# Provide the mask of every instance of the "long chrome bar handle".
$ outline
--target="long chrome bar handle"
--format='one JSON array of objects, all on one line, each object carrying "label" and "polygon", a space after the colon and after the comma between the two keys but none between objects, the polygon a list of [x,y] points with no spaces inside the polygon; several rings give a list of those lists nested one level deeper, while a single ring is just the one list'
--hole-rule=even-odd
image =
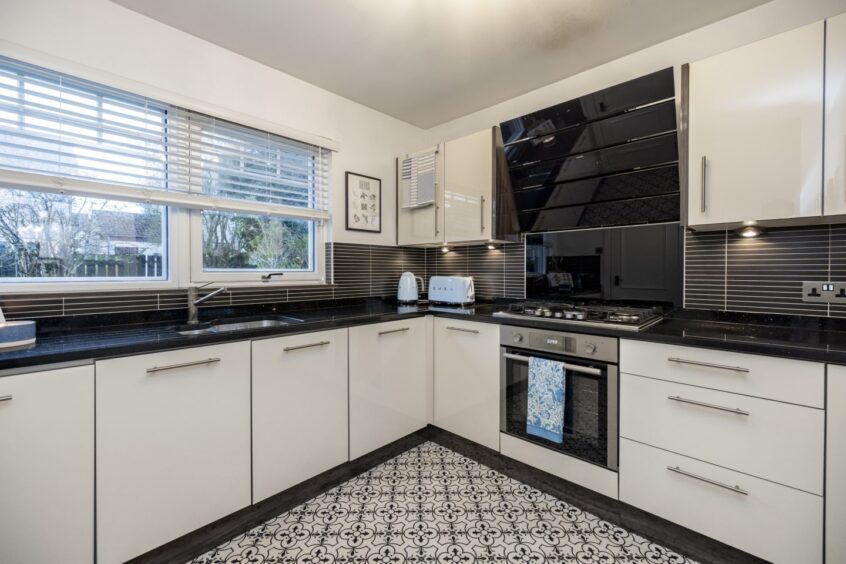
[{"label": "long chrome bar handle", "polygon": [[286,347],[283,348],[283,352],[288,352],[317,347],[325,346],[330,344],[330,341],[322,341],[318,342],[302,345]]},{"label": "long chrome bar handle", "polygon": [[681,475],[695,479],[742,495],[749,495],[749,492],[737,485],[734,486],[692,473],[684,470],[677,466],[667,466],[667,470],[677,473]]},{"label": "long chrome bar handle", "polygon": [[727,407],[685,398],[680,396],[673,396],[671,395],[666,398],[674,401],[694,405],[731,413],[745,416],[749,416],[750,412],[737,408]]},{"label": "long chrome bar handle", "polygon": [[750,369],[744,367],[727,365],[718,364],[700,361],[691,360],[675,357],[669,357],[667,360],[671,362],[699,366],[719,369],[737,372],[749,373]]},{"label": "long chrome bar handle", "polygon": [[147,369],[146,371],[148,374],[195,366],[221,362],[221,358],[209,358],[207,359],[162,366],[155,366]]}]

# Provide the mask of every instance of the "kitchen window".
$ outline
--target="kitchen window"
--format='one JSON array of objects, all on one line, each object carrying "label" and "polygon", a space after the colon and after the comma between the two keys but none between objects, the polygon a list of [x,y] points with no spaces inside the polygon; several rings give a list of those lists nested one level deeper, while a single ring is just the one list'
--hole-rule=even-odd
[{"label": "kitchen window", "polygon": [[7,290],[32,289],[34,284],[51,282],[67,289],[79,282],[89,289],[132,281],[142,285],[181,285],[200,281],[259,282],[261,272],[286,272],[283,283],[324,281],[323,231],[329,218],[328,186],[330,150],[5,58],[0,56],[0,284]]}]

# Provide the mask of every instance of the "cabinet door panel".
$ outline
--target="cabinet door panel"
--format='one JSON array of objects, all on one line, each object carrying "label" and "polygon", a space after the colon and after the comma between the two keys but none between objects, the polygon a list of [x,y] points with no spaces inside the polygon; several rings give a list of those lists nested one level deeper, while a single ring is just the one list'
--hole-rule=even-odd
[{"label": "cabinet door panel", "polygon": [[487,129],[480,132],[447,142],[445,146],[445,179],[444,183],[446,242],[452,243],[489,240],[491,235],[493,179],[493,130]]},{"label": "cabinet door panel", "polygon": [[440,144],[437,148],[436,161],[436,173],[435,200],[433,204],[415,208],[403,208],[403,201],[401,171],[402,162],[404,157],[399,158],[397,168],[397,184],[399,188],[397,192],[397,239],[398,245],[410,245],[429,246],[441,244],[444,242],[444,177],[444,147]]},{"label": "cabinet door panel", "polygon": [[824,211],[826,215],[846,215],[846,14],[827,19],[826,36],[825,87],[826,91],[825,130],[825,163],[824,184],[825,190]]},{"label": "cabinet door panel", "polygon": [[253,501],[258,502],[348,460],[347,329],[340,329],[257,341],[252,344],[253,458],[254,493]]},{"label": "cabinet door panel", "polygon": [[690,68],[689,149],[689,222],[691,226],[761,220],[820,216],[822,212],[822,187],[823,53],[824,23],[818,22],[691,64]]},{"label": "cabinet door panel", "polygon": [[435,318],[435,346],[434,419],[435,425],[495,450],[499,450],[499,396],[500,388],[499,365],[499,325],[467,322],[449,319]]},{"label": "cabinet door panel", "polygon": [[405,320],[355,327],[349,330],[350,400],[350,458],[354,459],[426,426],[429,414],[429,381],[431,377],[431,349],[427,348],[426,321],[423,317]]},{"label": "cabinet door panel", "polygon": [[846,563],[846,366],[827,365],[828,379],[827,394],[826,479],[826,562],[830,564]]},{"label": "cabinet door panel", "polygon": [[91,564],[94,553],[94,366],[84,366],[0,378],[0,397],[12,397],[0,403],[0,535],[0,562],[16,563],[59,562],[70,564]]},{"label": "cabinet door panel", "polygon": [[101,361],[96,364],[97,450],[97,515],[98,563],[105,564],[123,562],[250,504],[250,342],[240,342]]}]

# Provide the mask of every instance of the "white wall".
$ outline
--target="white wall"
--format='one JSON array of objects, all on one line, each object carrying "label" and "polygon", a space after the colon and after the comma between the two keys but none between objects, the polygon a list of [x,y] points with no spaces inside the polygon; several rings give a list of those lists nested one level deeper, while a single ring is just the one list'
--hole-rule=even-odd
[{"label": "white wall", "polygon": [[460,137],[523,115],[671,66],[676,67],[678,80],[678,69],[682,64],[694,61],[846,11],[846,0],[774,0],[768,3],[656,45],[602,65],[479,111],[426,130],[426,143],[420,147]]},{"label": "white wall", "polygon": [[[0,0],[0,53],[74,74],[151,96],[159,95],[164,101],[188,100],[200,110],[244,117],[242,121],[256,124],[267,121],[280,125],[283,130],[334,139],[339,149],[333,160],[332,176],[335,241],[395,245],[395,156],[423,145],[423,130],[378,112],[104,0]],[[344,231],[344,172],[348,170],[382,179],[382,234],[373,234]]]}]

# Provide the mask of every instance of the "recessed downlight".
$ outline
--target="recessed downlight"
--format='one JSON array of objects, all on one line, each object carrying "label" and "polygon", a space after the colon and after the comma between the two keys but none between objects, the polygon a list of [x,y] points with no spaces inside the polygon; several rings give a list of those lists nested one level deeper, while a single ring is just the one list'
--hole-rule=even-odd
[{"label": "recessed downlight", "polygon": [[748,238],[754,238],[759,236],[764,232],[759,226],[755,225],[748,225],[741,228],[738,233],[741,237]]}]

